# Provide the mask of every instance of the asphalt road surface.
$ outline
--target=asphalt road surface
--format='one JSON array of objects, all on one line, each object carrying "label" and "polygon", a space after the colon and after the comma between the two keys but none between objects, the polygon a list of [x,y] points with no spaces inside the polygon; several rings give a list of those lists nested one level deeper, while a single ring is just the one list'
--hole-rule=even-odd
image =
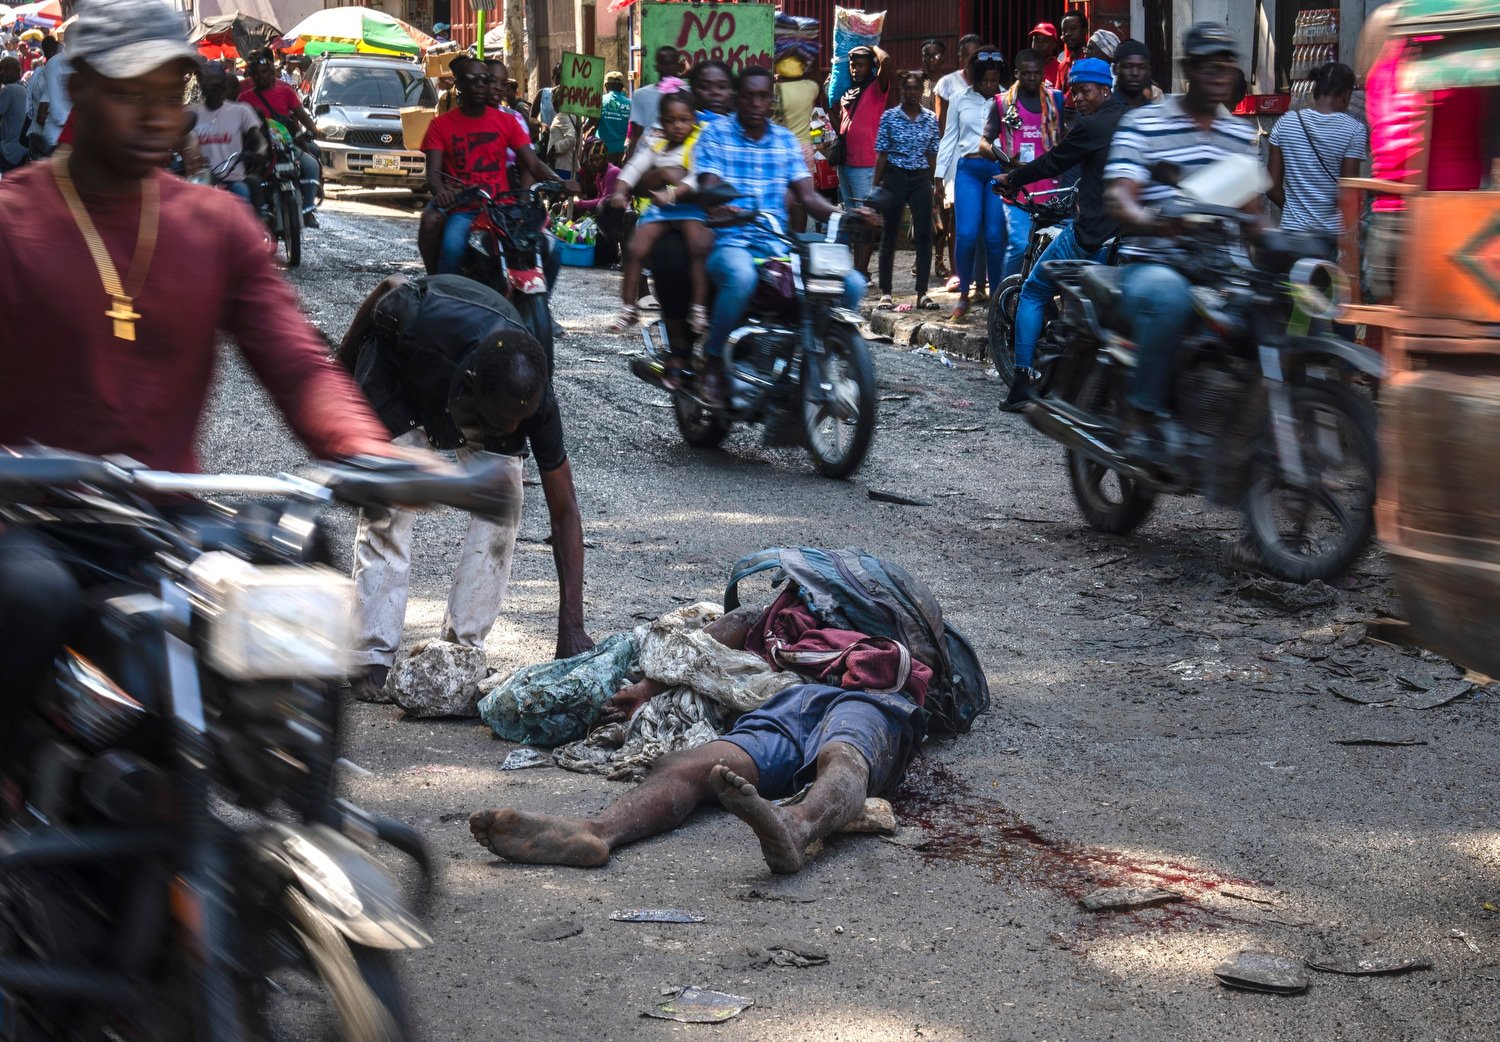
[{"label": "asphalt road surface", "polygon": [[[469,811],[499,804],[578,816],[595,812],[621,791],[618,784],[552,769],[500,772],[510,747],[477,721],[408,722],[394,706],[351,706],[348,755],[372,774],[348,779],[354,800],[419,827],[443,864],[432,948],[403,959],[416,1016],[430,1040],[718,1038],[724,1040],[1495,1039],[1500,977],[1500,840],[1494,745],[1500,699],[1480,688],[1437,708],[1417,709],[1454,676],[1446,663],[1370,641],[1364,623],[1399,611],[1384,558],[1371,553],[1341,586],[1296,602],[1229,563],[1238,518],[1193,500],[1167,501],[1132,538],[1100,537],[1079,523],[1056,447],[995,406],[999,386],[978,366],[955,368],[877,343],[880,424],[869,461],[852,482],[818,478],[800,452],[759,448],[756,431],[737,432],[719,452],[685,448],[664,395],[630,378],[624,356],[639,342],[602,332],[617,303],[617,274],[565,269],[554,304],[563,326],[556,376],[585,526],[587,627],[597,639],[689,601],[719,598],[731,563],[745,553],[775,544],[860,545],[924,577],[985,662],[995,701],[969,736],[927,746],[896,802],[898,837],[835,837],[799,877],[770,877],[748,829],[720,811],[705,811],[677,833],[622,850],[600,871],[506,865],[470,840]],[[308,315],[336,339],[366,292],[390,271],[417,273],[413,213],[371,195],[330,203],[293,279]],[[557,595],[541,489],[531,484],[510,598],[487,649],[502,672],[551,657]],[[268,471],[295,465],[302,455],[242,368],[228,361],[205,433],[205,466]],[[1295,998],[1231,991],[1215,982],[1213,967],[1244,949],[1312,959],[1393,956],[1430,961],[1431,968],[1394,977],[1310,973],[1311,989]],[[464,518],[436,511],[420,521],[407,640],[434,635]],[[684,984],[747,995],[755,1006],[718,1027],[642,1019],[641,1011]],[[1162,885],[1186,900],[1146,911],[1102,915],[1081,909],[1080,895],[1107,885]],[[612,923],[612,909],[683,908],[706,917],[700,926]],[[795,969],[766,964],[752,953],[774,946],[827,952],[828,964]],[[1395,679],[1402,697],[1374,707],[1350,701]],[[901,507],[871,500],[869,490],[895,491],[932,505]],[[334,528],[347,557],[352,518]],[[1424,745],[1345,745],[1366,738]]]}]

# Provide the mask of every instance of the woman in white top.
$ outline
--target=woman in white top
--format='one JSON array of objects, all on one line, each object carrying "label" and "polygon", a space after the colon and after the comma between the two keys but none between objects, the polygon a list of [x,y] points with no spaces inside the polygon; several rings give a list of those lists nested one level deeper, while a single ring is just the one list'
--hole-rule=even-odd
[{"label": "woman in white top", "polygon": [[986,266],[991,286],[997,285],[1003,276],[1007,239],[1004,201],[990,190],[991,181],[1001,172],[1000,163],[981,154],[983,134],[991,105],[1001,86],[1003,56],[993,45],[983,45],[970,59],[964,71],[970,86],[954,97],[948,107],[946,123],[937,159],[936,176],[946,187],[945,197],[952,209],[956,241],[955,260],[960,298],[951,320],[963,321],[970,307],[970,283],[980,238],[984,240]]}]

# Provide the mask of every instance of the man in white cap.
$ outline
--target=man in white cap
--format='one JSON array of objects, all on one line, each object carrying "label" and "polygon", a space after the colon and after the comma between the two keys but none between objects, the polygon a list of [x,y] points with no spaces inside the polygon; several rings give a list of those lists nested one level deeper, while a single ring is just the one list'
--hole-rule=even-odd
[{"label": "man in white cap", "polygon": [[[0,212],[7,214],[0,242],[0,313],[12,317],[0,350],[0,445],[38,444],[95,455],[123,454],[156,469],[194,470],[196,435],[212,382],[218,333],[230,334],[299,437],[317,458],[401,454],[350,379],[329,360],[323,341],[300,315],[294,295],[271,262],[262,230],[248,209],[222,192],[169,177],[163,170],[184,129],[183,87],[197,54],[186,42],[181,15],[158,0],[92,0],[69,32],[74,141],[46,162],[34,163],[0,179]],[[14,720],[77,617],[83,596],[62,548],[28,529],[11,527],[0,534],[0,718]]]}]

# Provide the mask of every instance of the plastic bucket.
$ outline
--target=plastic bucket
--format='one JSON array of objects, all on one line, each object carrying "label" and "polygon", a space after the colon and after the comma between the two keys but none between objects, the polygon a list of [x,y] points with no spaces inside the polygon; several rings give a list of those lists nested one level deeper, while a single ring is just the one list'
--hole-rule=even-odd
[{"label": "plastic bucket", "polygon": [[590,268],[594,266],[595,248],[592,244],[586,245],[582,244],[558,242],[556,245],[561,263],[565,266]]}]

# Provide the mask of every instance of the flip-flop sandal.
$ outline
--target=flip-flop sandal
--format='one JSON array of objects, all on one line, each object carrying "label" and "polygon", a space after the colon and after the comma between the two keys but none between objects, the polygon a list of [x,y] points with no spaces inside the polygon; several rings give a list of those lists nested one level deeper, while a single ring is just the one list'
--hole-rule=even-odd
[{"label": "flip-flop sandal", "polygon": [[880,298],[876,306],[876,310],[890,310],[894,307],[892,297],[888,294],[884,294]]},{"label": "flip-flop sandal", "polygon": [[934,311],[940,309],[940,305],[929,296],[924,296],[915,305],[916,309],[921,310]]},{"label": "flip-flop sandal", "polygon": [[945,283],[945,291],[951,293],[959,291],[960,281],[957,276],[950,276]]},{"label": "flip-flop sandal", "polygon": [[970,302],[960,302],[949,317],[949,321],[955,323],[961,323],[965,321],[971,306]]}]

